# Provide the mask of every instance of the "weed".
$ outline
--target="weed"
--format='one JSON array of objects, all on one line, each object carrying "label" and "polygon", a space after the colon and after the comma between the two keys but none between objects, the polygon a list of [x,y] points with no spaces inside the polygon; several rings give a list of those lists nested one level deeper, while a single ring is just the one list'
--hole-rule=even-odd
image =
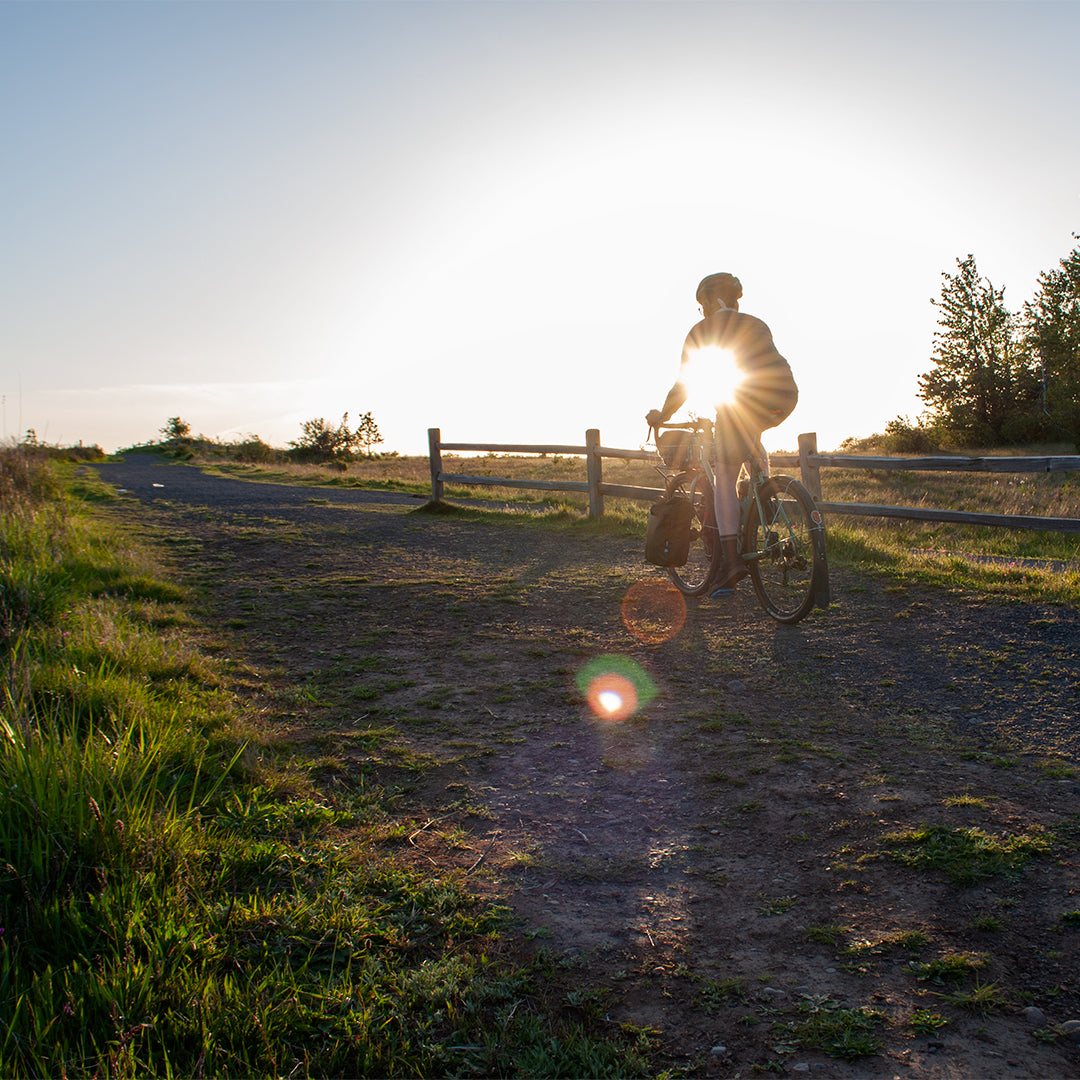
[{"label": "weed", "polygon": [[987,799],[966,793],[953,796],[947,796],[943,801],[945,806],[960,807],[986,808],[987,804]]},{"label": "weed", "polygon": [[948,1018],[925,1009],[915,1009],[909,1019],[909,1026],[916,1035],[931,1036],[949,1024]]},{"label": "weed", "polygon": [[758,910],[759,914],[767,917],[781,915],[791,910],[798,902],[798,897],[789,895],[775,898],[771,898],[765,899],[763,904]]},{"label": "weed", "polygon": [[804,1048],[820,1050],[832,1057],[849,1061],[876,1054],[882,1047],[880,1029],[885,1021],[884,1014],[877,1010],[862,1006],[852,1008],[826,997],[809,997],[798,1003],[799,1018],[790,1022],[773,1024],[773,1031],[784,1034],[791,1043]]},{"label": "weed", "polygon": [[974,952],[963,951],[945,954],[926,962],[912,962],[906,969],[920,981],[931,981],[939,983],[960,981],[985,967],[990,958],[987,954]]},{"label": "weed", "polygon": [[849,932],[850,928],[841,924],[829,924],[812,926],[803,928],[803,932],[807,939],[816,943],[834,946]]},{"label": "weed", "polygon": [[1006,1008],[1009,1002],[995,982],[987,984],[977,984],[970,990],[958,990],[943,996],[945,1001],[965,1011],[978,1015],[988,1015]]},{"label": "weed", "polygon": [[743,977],[732,977],[724,980],[700,980],[694,998],[695,1004],[711,1015],[723,1006],[735,1003],[745,1004],[750,1001],[750,993]]}]

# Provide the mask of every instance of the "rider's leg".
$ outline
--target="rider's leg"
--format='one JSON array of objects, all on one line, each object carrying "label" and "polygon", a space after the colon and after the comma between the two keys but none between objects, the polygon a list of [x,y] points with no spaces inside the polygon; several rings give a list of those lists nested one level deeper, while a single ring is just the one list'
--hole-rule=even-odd
[{"label": "rider's leg", "polygon": [[737,493],[737,483],[743,458],[743,441],[731,418],[718,410],[716,432],[714,507],[721,553],[720,568],[713,588],[718,591],[729,590],[739,580],[747,574],[738,547],[738,530],[741,509]]},{"label": "rider's leg", "polygon": [[715,470],[714,506],[721,554],[720,568],[713,588],[724,590],[733,587],[735,583],[747,574],[738,547],[738,530],[741,507],[737,495],[736,486],[741,466],[718,463]]}]

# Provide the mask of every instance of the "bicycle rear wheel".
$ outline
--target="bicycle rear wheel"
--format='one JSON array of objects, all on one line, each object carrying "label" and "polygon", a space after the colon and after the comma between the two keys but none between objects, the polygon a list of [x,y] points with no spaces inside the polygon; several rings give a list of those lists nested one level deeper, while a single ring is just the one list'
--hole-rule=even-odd
[{"label": "bicycle rear wheel", "polygon": [[698,596],[704,594],[709,588],[719,564],[720,553],[715,522],[712,485],[703,473],[697,473],[686,491],[693,508],[691,523],[691,541],[687,563],[680,567],[668,567],[667,572],[673,583],[686,596]]},{"label": "bicycle rear wheel", "polygon": [[814,606],[819,590],[824,590],[827,582],[824,528],[820,514],[807,490],[794,478],[778,475],[765,480],[750,503],[744,534],[743,553],[755,592],[762,606],[773,618],[782,623],[796,623],[806,616]]}]

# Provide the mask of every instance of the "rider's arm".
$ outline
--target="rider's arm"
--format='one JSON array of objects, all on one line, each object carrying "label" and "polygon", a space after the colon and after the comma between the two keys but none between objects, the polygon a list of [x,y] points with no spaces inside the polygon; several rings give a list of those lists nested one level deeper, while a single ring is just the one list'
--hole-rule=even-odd
[{"label": "rider's arm", "polygon": [[660,411],[660,422],[662,423],[669,419],[684,403],[688,396],[685,384],[681,381],[677,381],[668,392],[663,406]]},{"label": "rider's arm", "polygon": [[678,409],[686,399],[687,393],[685,386],[682,382],[676,382],[666,396],[663,408],[659,410],[651,410],[645,417],[651,428],[666,422]]}]

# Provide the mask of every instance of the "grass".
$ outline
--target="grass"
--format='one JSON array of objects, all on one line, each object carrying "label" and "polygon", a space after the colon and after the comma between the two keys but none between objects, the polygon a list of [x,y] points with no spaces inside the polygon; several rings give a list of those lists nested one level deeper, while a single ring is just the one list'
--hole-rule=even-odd
[{"label": "grass", "polygon": [[990,877],[1018,872],[1031,860],[1050,851],[1053,837],[1037,829],[1027,833],[994,835],[975,827],[949,827],[944,825],[922,826],[887,833],[882,838],[881,853],[911,868],[943,872],[955,885],[969,886]]},{"label": "grass", "polygon": [[884,1013],[866,1006],[852,1007],[825,997],[808,997],[799,1003],[796,1020],[774,1024],[774,1031],[787,1041],[782,1045],[789,1053],[799,1048],[821,1051],[834,1058],[849,1061],[876,1054],[882,1047],[881,1027],[886,1023]]},{"label": "grass", "polygon": [[[246,724],[215,663],[196,649],[186,636],[194,621],[185,596],[146,555],[82,509],[70,473],[11,448],[0,452],[0,628],[5,659],[0,688],[0,943],[0,1076],[315,1075],[447,1075],[451,1074],[644,1075],[647,1067],[630,1035],[611,1037],[581,1002],[548,1002],[560,978],[543,960],[513,960],[502,942],[507,912],[475,892],[461,875],[410,868],[387,848],[389,796],[372,779],[320,796],[302,766],[278,764],[272,743],[244,740]],[[98,494],[80,479],[81,499]]]}]

